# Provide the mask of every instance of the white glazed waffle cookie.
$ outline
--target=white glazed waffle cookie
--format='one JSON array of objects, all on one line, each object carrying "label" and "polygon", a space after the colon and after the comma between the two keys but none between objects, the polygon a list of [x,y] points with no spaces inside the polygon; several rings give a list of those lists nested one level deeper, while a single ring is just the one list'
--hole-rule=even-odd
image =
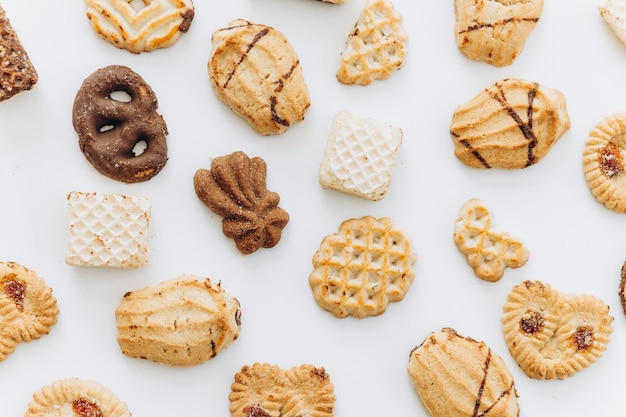
[{"label": "white glazed waffle cookie", "polygon": [[598,8],[601,16],[611,30],[624,45],[626,45],[626,1],[622,0],[602,0]]},{"label": "white glazed waffle cookie", "polygon": [[122,268],[136,268],[144,266],[148,263],[149,257],[148,249],[149,243],[149,226],[151,207],[149,200],[143,197],[115,194],[109,194],[89,192],[71,192],[68,196],[69,219],[66,256],[65,260],[67,264],[77,266],[111,267]]},{"label": "white glazed waffle cookie", "polygon": [[397,155],[402,142],[403,134],[401,128],[350,113],[346,111],[340,111],[335,115],[319,172],[319,182],[324,189],[332,189],[375,201],[383,199],[389,187],[396,164]]},{"label": "white glazed waffle cookie", "polygon": [[377,219],[371,216],[366,216],[359,219],[348,219],[341,224],[337,233],[325,237],[313,258],[314,269],[310,275],[309,280],[316,302],[324,309],[341,318],[351,315],[357,318],[380,315],[385,312],[389,302],[402,301],[414,279],[413,265],[418,257],[406,235],[395,227],[391,219],[387,218]]},{"label": "white glazed waffle cookie", "polygon": [[368,0],[352,31],[348,36],[344,50],[341,54],[340,65],[336,75],[339,82],[345,84],[368,85],[376,80],[385,80],[396,70],[400,69],[403,64],[407,53],[405,47],[409,37],[402,25],[402,16],[389,0]]},{"label": "white glazed waffle cookie", "polygon": [[456,220],[453,237],[458,248],[467,257],[467,261],[474,270],[475,274],[483,280],[494,282],[501,279],[506,267],[516,268],[524,265],[528,260],[529,252],[521,242],[511,237],[508,233],[497,230],[490,212],[481,200],[474,198],[466,202],[462,207]]}]

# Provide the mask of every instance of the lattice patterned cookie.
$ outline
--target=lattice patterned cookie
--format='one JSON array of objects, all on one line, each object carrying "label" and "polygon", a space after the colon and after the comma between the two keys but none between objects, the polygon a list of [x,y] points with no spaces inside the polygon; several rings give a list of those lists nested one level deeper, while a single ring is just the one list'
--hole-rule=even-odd
[{"label": "lattice patterned cookie", "polygon": [[366,216],[359,219],[348,219],[341,224],[337,233],[327,236],[322,241],[320,247],[313,257],[314,269],[308,279],[316,301],[322,308],[341,318],[351,315],[357,318],[380,315],[385,312],[389,302],[397,302],[403,299],[414,279],[413,265],[417,259],[417,255],[406,235],[395,227],[391,219],[387,218],[377,219],[371,216]]},{"label": "lattice patterned cookie", "polygon": [[523,266],[529,258],[529,252],[522,242],[511,237],[508,233],[497,230],[491,214],[481,199],[474,198],[469,200],[462,206],[456,219],[453,236],[454,241],[461,252],[467,257],[467,261],[478,277],[484,280],[494,282],[501,279],[506,267],[515,268]]}]

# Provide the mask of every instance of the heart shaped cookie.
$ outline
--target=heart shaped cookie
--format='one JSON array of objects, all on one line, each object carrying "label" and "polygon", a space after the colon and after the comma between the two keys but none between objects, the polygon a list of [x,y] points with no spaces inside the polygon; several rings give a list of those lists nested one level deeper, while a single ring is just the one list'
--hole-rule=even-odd
[{"label": "heart shaped cookie", "polygon": [[592,295],[579,295],[563,294],[551,288],[548,284],[537,281],[525,281],[513,288],[507,297],[503,310],[502,320],[504,336],[511,355],[522,369],[532,379],[564,379],[587,367],[598,359],[606,349],[612,332],[613,317],[609,315],[609,306]]}]

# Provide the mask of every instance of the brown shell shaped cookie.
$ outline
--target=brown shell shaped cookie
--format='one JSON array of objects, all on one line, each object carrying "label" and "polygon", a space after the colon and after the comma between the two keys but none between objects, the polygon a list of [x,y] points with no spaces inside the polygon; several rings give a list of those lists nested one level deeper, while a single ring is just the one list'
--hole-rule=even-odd
[{"label": "brown shell shaped cookie", "polygon": [[287,212],[278,206],[281,197],[275,192],[269,191],[266,187],[266,180],[267,168],[265,161],[259,157],[249,158],[244,152],[238,151],[231,154],[214,158],[209,169],[198,169],[194,176],[194,186],[197,197],[214,212],[223,217],[223,234],[234,240],[239,251],[243,254],[250,254],[261,248],[272,248],[280,241],[282,231],[289,221],[289,216]]},{"label": "brown shell shaped cookie", "polygon": [[529,36],[535,27],[541,16],[543,7],[543,0],[487,0],[483,1],[471,0],[454,0],[454,7],[456,19],[454,30],[457,46],[468,58],[500,67],[511,65],[522,51]]},{"label": "brown shell shaped cookie", "polygon": [[131,416],[126,404],[119,399],[111,390],[94,381],[84,380],[77,378],[69,378],[58,380],[44,387],[40,391],[33,394],[33,399],[29,404],[24,417],[68,416],[85,417],[127,417]]},{"label": "brown shell shaped cookie", "polygon": [[421,344],[413,349],[410,354],[408,368],[409,379],[429,413],[434,417],[497,416],[504,417],[518,417],[520,412],[514,380],[503,359],[484,343],[459,334],[452,328],[444,328],[440,331],[431,333]]},{"label": "brown shell shaped cookie", "polygon": [[211,85],[217,97],[238,115],[246,120],[257,133],[264,135],[274,135],[283,133],[292,125],[303,120],[306,111],[310,105],[310,98],[300,62],[293,47],[285,35],[273,28],[266,25],[253,23],[238,18],[229,23],[227,27],[214,31],[212,38],[212,52],[207,66]]},{"label": "brown shell shaped cookie", "polygon": [[168,160],[166,137],[168,133],[166,124],[162,116],[157,113],[158,101],[154,92],[141,76],[127,67],[119,65],[112,65],[97,70],[85,79],[75,97],[73,105],[72,121],[79,138],[80,149],[87,159],[99,172],[108,177],[126,183],[135,183],[149,180],[160,172]]},{"label": "brown shell shaped cookie", "polygon": [[590,132],[583,151],[583,168],[587,184],[593,196],[608,208],[619,213],[626,213],[626,184],[625,161],[624,156],[626,152],[626,111],[608,116],[597,124]]},{"label": "brown shell shaped cookie", "polygon": [[33,271],[23,266],[13,262],[0,262],[0,330],[0,362],[7,358],[9,354],[13,352],[17,344],[24,342],[31,342],[49,333],[52,326],[56,324],[59,311],[56,298],[52,294],[52,289],[47,286],[44,280]]},{"label": "brown shell shaped cookie", "polygon": [[497,82],[482,91],[468,102],[457,107],[453,113],[450,129],[450,133],[454,143],[456,157],[468,167],[487,169],[492,168],[515,169],[526,168],[539,162],[570,127],[570,121],[564,96],[560,91],[543,86],[537,83],[515,78],[508,78]]},{"label": "brown shell shaped cookie", "polygon": [[539,281],[525,281],[513,288],[507,297],[503,310],[502,320],[504,336],[511,355],[530,378],[539,379],[563,379],[571,376],[595,362],[607,348],[612,330],[613,317],[609,315],[609,306],[593,296],[587,295],[562,294],[547,284]]}]

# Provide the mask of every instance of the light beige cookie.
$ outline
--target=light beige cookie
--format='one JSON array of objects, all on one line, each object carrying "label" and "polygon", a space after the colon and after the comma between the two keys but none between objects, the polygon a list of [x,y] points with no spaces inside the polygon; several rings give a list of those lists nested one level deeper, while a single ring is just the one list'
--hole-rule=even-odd
[{"label": "light beige cookie", "polygon": [[457,107],[453,113],[450,129],[450,133],[454,143],[454,151],[457,158],[467,166],[475,168],[490,168],[519,169],[531,166],[539,162],[568,130],[571,124],[564,95],[558,90],[546,87],[537,83],[517,78],[508,78],[494,83],[467,102]]},{"label": "light beige cookie", "polygon": [[506,1],[494,0],[454,0],[454,8],[456,19],[454,29],[455,36],[458,48],[468,57],[473,60],[487,63],[499,67],[511,65],[524,48],[527,40],[542,15],[543,0],[510,0]]},{"label": "light beige cookie", "polygon": [[396,164],[397,157],[403,138],[403,132],[401,128],[379,121],[344,111],[340,111],[334,117],[329,138],[327,142],[318,176],[319,182],[323,188],[336,190],[360,197],[375,201],[382,200],[388,191]]},{"label": "light beige cookie", "polygon": [[511,237],[509,233],[498,230],[495,226],[492,215],[482,200],[474,197],[463,204],[455,221],[453,239],[459,250],[466,256],[468,264],[473,268],[476,276],[484,280],[494,282],[500,280],[505,272],[505,268],[517,268],[525,265],[529,257],[529,252],[522,242]]},{"label": "light beige cookie", "polygon": [[272,27],[239,19],[230,22],[228,26],[215,31],[212,36],[212,48],[208,64],[208,72],[211,86],[219,99],[238,115],[246,120],[258,134],[273,135],[284,133],[290,126],[303,120],[306,112],[311,104],[309,93],[300,61],[292,45],[284,34]]},{"label": "light beige cookie", "polygon": [[601,0],[601,1],[598,7],[601,17],[610,29],[622,44],[626,45],[626,1],[622,0]]},{"label": "light beige cookie", "polygon": [[624,154],[626,153],[626,112],[620,112],[608,116],[596,124],[589,134],[583,150],[583,168],[587,184],[593,196],[608,208],[619,213],[626,213],[626,179]]},{"label": "light beige cookie", "polygon": [[352,31],[348,36],[344,49],[340,57],[340,65],[336,73],[337,80],[341,83],[346,84],[368,85],[377,80],[384,80],[390,77],[393,72],[401,68],[406,58],[407,52],[406,45],[408,41],[408,35],[402,26],[403,20],[402,16],[390,0],[367,0],[363,9]]},{"label": "light beige cookie", "polygon": [[503,359],[490,348],[487,344],[459,334],[452,328],[444,328],[440,331],[431,333],[421,344],[413,349],[410,354],[408,368],[409,379],[429,413],[434,417],[497,416],[502,417],[518,417],[520,412],[514,380]]},{"label": "light beige cookie", "polygon": [[350,219],[342,222],[337,233],[326,236],[322,241],[312,260],[314,269],[309,276],[309,283],[315,299],[319,306],[340,318],[350,315],[359,318],[379,315],[385,312],[389,302],[399,302],[404,298],[415,277],[413,266],[417,259],[417,255],[408,237],[394,225],[391,219],[366,216],[358,219]]},{"label": "light beige cookie", "polygon": [[193,366],[209,361],[238,338],[241,326],[241,311],[239,301],[224,290],[219,283],[215,283],[209,279],[192,275],[184,275],[171,280],[164,281],[154,286],[126,293],[115,312],[117,324],[117,339],[122,353],[130,357],[145,359],[158,363],[175,367]]},{"label": "light beige cookie", "polygon": [[0,262],[0,362],[7,358],[15,349],[20,342],[30,342],[48,334],[57,321],[59,310],[56,299],[52,294],[52,290],[41,277],[31,270],[14,262]]},{"label": "light beige cookie", "polygon": [[559,293],[548,284],[537,281],[525,281],[514,287],[507,297],[503,309],[502,322],[504,336],[511,355],[528,376],[535,379],[563,379],[571,376],[595,362],[607,348],[612,330],[613,317],[609,315],[609,305],[591,295],[576,295]]},{"label": "light beige cookie", "polygon": [[68,265],[79,266],[123,268],[141,268],[149,263],[149,230],[151,211],[151,203],[147,198],[143,197],[119,194],[110,194],[94,192],[72,192],[67,195],[69,216],[66,254],[65,261]]},{"label": "light beige cookie", "polygon": [[194,17],[194,8],[192,0],[84,0],[86,7],[86,14],[94,30],[99,36],[121,49],[125,49],[133,53],[149,52],[159,48],[165,48],[174,44],[179,38],[181,34],[188,31]]},{"label": "light beige cookie", "polygon": [[131,413],[124,402],[119,399],[117,395],[108,388],[103,386],[97,382],[75,378],[68,378],[56,381],[33,394],[33,399],[29,404],[24,417],[63,417],[67,416],[94,417],[130,417]]}]

